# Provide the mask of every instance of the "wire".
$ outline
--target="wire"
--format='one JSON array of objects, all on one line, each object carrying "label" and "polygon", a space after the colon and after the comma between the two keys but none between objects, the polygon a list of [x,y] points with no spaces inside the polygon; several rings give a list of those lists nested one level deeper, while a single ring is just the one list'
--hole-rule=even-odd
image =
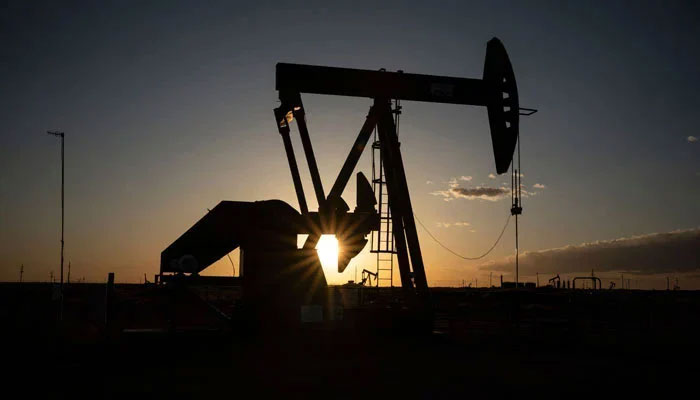
[{"label": "wire", "polygon": [[228,253],[227,256],[232,266],[233,270],[233,276],[235,276],[236,271],[235,266],[230,256],[230,253]]},{"label": "wire", "polygon": [[414,215],[415,218],[421,226],[428,234],[433,240],[446,250],[456,256],[463,259],[468,260],[478,260],[483,258],[487,256],[497,245],[500,241],[509,223],[511,215],[509,214],[505,224],[503,228],[495,242],[488,251],[481,255],[477,257],[467,257],[455,252],[446,246],[437,239],[425,226],[418,217]]}]

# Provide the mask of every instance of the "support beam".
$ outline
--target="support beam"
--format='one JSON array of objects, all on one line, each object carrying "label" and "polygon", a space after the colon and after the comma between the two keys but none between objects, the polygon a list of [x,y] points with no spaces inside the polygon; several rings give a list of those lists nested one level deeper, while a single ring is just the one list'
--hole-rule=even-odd
[{"label": "support beam", "polygon": [[284,117],[284,109],[278,108],[274,110],[279,133],[282,137],[286,155],[288,160],[293,181],[301,213],[304,214],[308,214],[309,210],[307,205],[303,188],[294,151],[290,137],[290,131],[288,123],[280,126],[280,122]]},{"label": "support beam", "polygon": [[305,114],[303,106],[299,97],[299,105],[298,109],[292,109],[293,116],[296,119],[299,130],[302,143],[306,157],[319,208],[323,207],[326,201],[321,179],[310,139],[308,130],[305,119]]},{"label": "support beam", "polygon": [[283,63],[278,63],[276,67],[276,90],[283,92],[308,93],[373,98],[382,98],[481,106],[486,106],[487,86],[483,80],[475,79],[413,74],[398,72],[378,71]]},{"label": "support beam", "polygon": [[401,220],[410,257],[413,279],[419,295],[427,298],[429,295],[426,276],[409,193],[407,182],[394,121],[391,113],[390,102],[386,100],[376,104],[383,109],[379,112],[378,125],[386,176],[389,190],[393,222],[395,225],[397,220]]},{"label": "support beam", "polygon": [[402,286],[408,298],[414,298],[414,289],[409,258],[409,254],[405,236],[403,221],[401,217],[403,210],[403,205],[398,197],[400,192],[393,170],[394,161],[392,157],[394,153],[389,148],[392,142],[383,139],[387,136],[388,129],[384,113],[388,114],[388,119],[391,119],[390,109],[388,105],[386,100],[375,100],[375,109],[378,109],[378,128],[379,132],[383,166],[385,171],[389,204],[392,214],[392,228],[399,266],[399,269]]},{"label": "support beam", "polygon": [[334,198],[339,198],[344,190],[359,160],[376,125],[377,118],[373,107],[371,107],[366,119],[350,152],[343,166],[340,171],[336,180],[328,196],[329,199]]}]

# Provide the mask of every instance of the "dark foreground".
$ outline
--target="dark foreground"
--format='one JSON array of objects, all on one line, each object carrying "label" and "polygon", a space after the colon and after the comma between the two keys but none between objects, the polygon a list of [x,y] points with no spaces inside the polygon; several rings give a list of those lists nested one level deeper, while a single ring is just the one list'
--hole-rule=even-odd
[{"label": "dark foreground", "polygon": [[369,311],[362,308],[345,310],[342,321],[331,324],[308,323],[295,330],[262,329],[253,333],[231,321],[238,292],[230,287],[171,288],[140,285],[116,285],[109,321],[105,323],[105,284],[74,284],[66,288],[64,323],[56,324],[50,284],[0,284],[0,317],[2,321],[3,364],[7,367],[5,393],[19,393],[22,398],[134,398],[291,398],[463,398],[476,395],[492,396],[610,397],[614,395],[653,394],[673,397],[696,385],[700,349],[700,293],[684,291],[574,291],[543,289],[522,292],[494,289],[433,289],[436,316],[432,333],[413,332],[409,327],[393,323],[391,310]]}]

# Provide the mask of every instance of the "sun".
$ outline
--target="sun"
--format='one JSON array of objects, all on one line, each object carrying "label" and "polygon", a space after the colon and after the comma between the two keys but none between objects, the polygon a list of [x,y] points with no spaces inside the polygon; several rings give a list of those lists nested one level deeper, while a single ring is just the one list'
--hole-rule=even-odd
[{"label": "sun", "polygon": [[322,235],[317,244],[316,248],[322,267],[326,271],[337,271],[338,265],[338,257],[339,247],[337,238],[333,235]]}]

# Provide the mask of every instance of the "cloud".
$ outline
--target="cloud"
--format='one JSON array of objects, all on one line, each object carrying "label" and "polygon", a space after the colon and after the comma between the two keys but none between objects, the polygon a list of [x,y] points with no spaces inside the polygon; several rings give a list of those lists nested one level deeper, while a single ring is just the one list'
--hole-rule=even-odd
[{"label": "cloud", "polygon": [[[592,270],[603,272],[608,271],[641,273],[645,274],[664,273],[700,272],[700,227],[663,233],[656,233],[563,247],[523,253],[519,259],[520,271],[525,274],[544,273],[588,273]],[[480,265],[479,270],[512,271],[514,263],[513,256]]]},{"label": "cloud", "polygon": [[454,226],[455,227],[467,227],[471,225],[469,222],[458,221],[456,222],[437,222],[436,224],[438,228],[449,228]]},{"label": "cloud", "polygon": [[699,139],[697,137],[693,136],[688,136],[687,138],[687,142],[689,143],[693,143],[698,142]]},{"label": "cloud", "polygon": [[[511,183],[503,183],[500,187],[490,186],[460,187],[460,182],[468,182],[473,180],[473,176],[462,176],[458,178],[450,178],[446,183],[448,187],[446,190],[438,190],[428,193],[434,196],[442,197],[444,201],[451,201],[458,199],[476,200],[477,199],[491,201],[498,201],[509,197],[511,191],[510,187]],[[521,184],[520,193],[524,198],[536,195],[536,192],[531,192],[527,190],[525,185]],[[544,189],[546,186],[537,182],[533,187],[537,189]],[[489,178],[494,179],[497,177],[493,174],[489,174]]]},{"label": "cloud", "polygon": [[445,201],[449,201],[454,200],[454,196],[453,198],[450,190],[440,190],[438,191],[430,192],[430,195],[443,197],[444,202]]},{"label": "cloud", "polygon": [[469,200],[478,199],[493,201],[496,201],[506,197],[510,194],[510,190],[504,187],[484,187],[478,186],[471,188],[454,187],[450,189],[450,194],[456,198],[464,198]]},{"label": "cloud", "polygon": [[433,183],[433,181],[429,180],[427,180],[426,183],[428,185],[432,185]]},{"label": "cloud", "polygon": [[[457,199],[477,200],[476,199],[491,201],[498,201],[509,197],[511,190],[507,186],[495,187],[479,186],[467,188],[457,186],[459,185],[450,184],[449,190],[441,190],[430,192],[431,195],[442,197],[444,201],[451,201]],[[536,193],[525,190],[524,185],[521,188],[521,194],[523,198],[535,195]]]}]

